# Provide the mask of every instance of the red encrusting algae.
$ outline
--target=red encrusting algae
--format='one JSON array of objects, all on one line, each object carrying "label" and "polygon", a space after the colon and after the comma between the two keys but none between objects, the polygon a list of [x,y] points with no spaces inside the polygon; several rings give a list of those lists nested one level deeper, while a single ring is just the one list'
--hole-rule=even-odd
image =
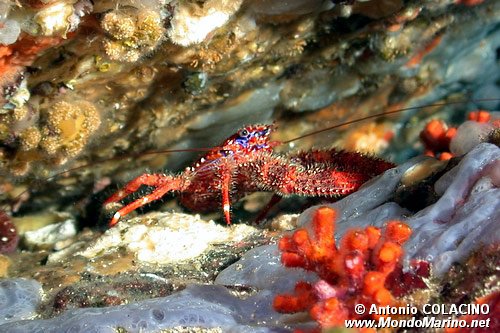
[{"label": "red encrusting algae", "polygon": [[[480,298],[476,300],[475,304],[488,304],[489,308],[488,313],[484,313],[473,315],[465,315],[458,318],[465,321],[473,327],[468,327],[446,328],[444,333],[489,333],[500,332],[500,291],[495,291],[488,295]],[[487,324],[486,327],[474,327],[473,321],[482,321]]]},{"label": "red encrusting algae", "polygon": [[417,274],[428,276],[429,272],[427,265],[419,265],[414,277],[410,278],[411,273],[402,273],[401,258],[403,254],[402,244],[407,241],[412,231],[405,223],[397,221],[388,222],[384,232],[373,226],[369,226],[363,230],[359,229],[348,230],[337,249],[334,237],[336,211],[328,207],[321,207],[314,214],[311,231],[304,228],[297,229],[293,234],[283,237],[279,243],[279,249],[283,252],[281,259],[283,264],[288,267],[298,267],[318,273],[320,280],[312,284],[303,281],[297,282],[293,295],[278,295],[274,300],[273,306],[278,312],[289,313],[308,311],[311,317],[323,328],[343,326],[346,319],[376,319],[382,316],[369,314],[369,310],[362,314],[356,314],[355,305],[362,304],[367,310],[374,304],[381,307],[406,305],[398,300],[390,289],[394,285],[397,289],[397,297],[403,293],[401,286],[396,279],[407,281],[406,292],[427,286]]},{"label": "red encrusting algae", "polygon": [[10,218],[4,211],[0,210],[0,254],[13,252],[17,247],[19,241],[19,237],[15,226]]},{"label": "red encrusting algae", "polygon": [[[39,36],[35,37],[27,34],[21,34],[21,35],[16,42],[10,45],[6,45],[0,44],[0,88],[14,81],[16,77],[20,74],[24,67],[31,65],[36,58],[44,51],[54,46],[61,44],[65,39],[61,37],[55,37]],[[68,34],[67,38],[71,37],[75,34]]]},{"label": "red encrusting algae", "polygon": [[485,1],[483,0],[455,0],[455,3],[467,6],[475,6],[483,3]]}]

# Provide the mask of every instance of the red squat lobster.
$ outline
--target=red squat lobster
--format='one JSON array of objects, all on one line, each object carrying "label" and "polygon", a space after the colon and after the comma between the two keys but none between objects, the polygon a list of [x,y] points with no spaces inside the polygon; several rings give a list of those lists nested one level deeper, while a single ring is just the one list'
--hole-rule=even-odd
[{"label": "red squat lobster", "polygon": [[280,197],[294,194],[309,196],[340,196],[349,194],[355,191],[365,182],[396,165],[381,159],[354,152],[341,151],[334,149],[309,151],[286,155],[274,153],[273,148],[283,143],[269,140],[269,136],[273,129],[273,125],[250,125],[243,128],[223,142],[221,146],[216,147],[179,175],[155,174],[144,174],[127,183],[124,187],[106,200],[104,204],[116,202],[136,191],[143,185],[155,187],[152,193],[136,200],[117,211],[110,222],[110,227],[115,225],[121,217],[150,202],[159,199],[170,192],[180,192],[180,203],[188,209],[202,213],[216,210],[222,205],[226,223],[230,225],[230,204],[237,201],[250,192],[261,191],[274,192]]}]

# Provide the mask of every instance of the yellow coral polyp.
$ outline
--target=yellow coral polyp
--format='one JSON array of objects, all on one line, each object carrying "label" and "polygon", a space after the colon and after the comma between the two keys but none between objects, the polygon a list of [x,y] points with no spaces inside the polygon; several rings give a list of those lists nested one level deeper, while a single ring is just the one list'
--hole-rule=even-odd
[{"label": "yellow coral polyp", "polygon": [[55,155],[61,157],[72,157],[79,153],[86,145],[91,135],[96,131],[100,124],[100,117],[98,112],[94,105],[88,102],[82,101],[71,103],[64,101],[60,101],[52,106],[47,115],[46,125],[42,130],[43,137],[40,145],[43,150],[50,155]]},{"label": "yellow coral polyp", "polygon": [[133,62],[139,60],[141,56],[154,50],[159,43],[164,33],[161,19],[158,13],[147,10],[145,11],[133,12],[113,11],[106,14],[101,22],[101,27],[107,32],[108,36],[103,41],[103,47],[106,54],[112,61]]},{"label": "yellow coral polyp", "polygon": [[127,51],[125,46],[118,42],[111,40],[104,40],[103,43],[103,47],[107,56],[112,60],[115,61],[120,60],[118,59],[123,58]]},{"label": "yellow coral polyp", "polygon": [[21,133],[19,137],[21,146],[21,149],[25,151],[35,149],[38,145],[41,139],[41,134],[39,130],[35,127],[30,127],[21,132]]},{"label": "yellow coral polyp", "polygon": [[78,133],[78,129],[81,128],[85,119],[84,115],[78,115],[74,114],[72,119],[69,119],[63,120],[59,123],[59,127],[61,131],[61,137],[65,138],[65,141],[69,141],[76,138],[76,137]]},{"label": "yellow coral polyp", "polygon": [[135,20],[130,16],[124,13],[117,12],[113,11],[106,14],[101,22],[102,28],[109,34],[116,39],[124,39],[132,37],[136,29],[135,24]]}]

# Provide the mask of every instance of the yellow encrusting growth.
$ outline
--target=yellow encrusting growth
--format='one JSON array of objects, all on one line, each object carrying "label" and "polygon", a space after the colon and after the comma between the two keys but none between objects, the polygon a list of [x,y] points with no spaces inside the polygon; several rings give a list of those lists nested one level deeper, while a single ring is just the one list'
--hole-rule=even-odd
[{"label": "yellow encrusting growth", "polygon": [[124,39],[132,37],[135,31],[135,21],[132,16],[122,12],[113,11],[106,14],[103,19],[101,23],[102,28],[115,39]]},{"label": "yellow encrusting growth", "polygon": [[41,134],[39,130],[35,127],[33,126],[26,129],[20,133],[19,138],[21,146],[20,146],[23,151],[31,150],[37,148],[38,145],[41,139]]},{"label": "yellow encrusting growth", "polygon": [[101,22],[101,27],[106,31],[107,35],[103,41],[103,47],[107,56],[114,61],[134,62],[140,59],[140,57],[152,51],[158,46],[165,31],[159,13],[153,11],[147,10],[135,12],[130,11],[116,10],[108,13],[104,16]]},{"label": "yellow encrusting growth", "polygon": [[45,125],[42,129],[42,138],[40,144],[41,149],[45,151],[47,154],[65,158],[74,156],[80,152],[87,143],[90,137],[97,129],[101,122],[99,113],[93,104],[85,101],[81,101],[70,103],[66,101],[60,101],[53,105],[48,112]]}]

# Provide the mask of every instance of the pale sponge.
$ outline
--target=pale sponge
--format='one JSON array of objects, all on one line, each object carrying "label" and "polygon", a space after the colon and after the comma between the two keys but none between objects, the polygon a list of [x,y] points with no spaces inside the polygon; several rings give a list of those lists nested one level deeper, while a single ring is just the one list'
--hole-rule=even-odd
[{"label": "pale sponge", "polygon": [[0,281],[0,324],[23,319],[30,319],[35,315],[35,311],[41,299],[42,290],[41,286],[36,280],[20,279],[8,279]]}]

